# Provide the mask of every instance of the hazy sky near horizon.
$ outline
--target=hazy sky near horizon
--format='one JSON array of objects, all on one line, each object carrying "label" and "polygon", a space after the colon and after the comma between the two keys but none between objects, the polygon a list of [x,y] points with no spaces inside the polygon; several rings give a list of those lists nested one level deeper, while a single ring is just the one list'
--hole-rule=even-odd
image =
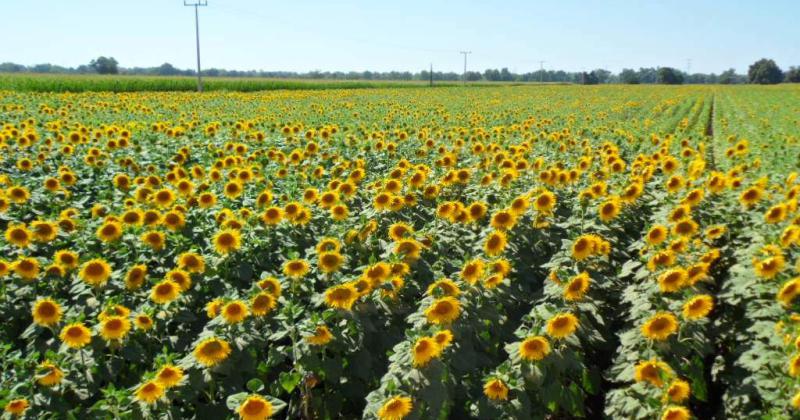
[{"label": "hazy sky near horizon", "polygon": [[[515,72],[536,71],[543,59],[545,68],[575,71],[605,68],[616,72],[623,68],[670,66],[685,70],[691,58],[691,72],[720,72],[731,67],[745,73],[749,64],[762,57],[772,58],[784,69],[800,63],[800,0],[745,1],[739,0],[654,0],[470,1],[408,0],[404,1],[266,0],[208,0],[210,6],[200,8],[201,55],[203,68],[250,69],[298,71],[400,70],[419,71],[433,63],[435,70],[461,72],[464,61],[458,50],[471,50],[469,70],[506,67]],[[83,65],[99,55],[114,56],[123,67],[149,67],[168,62],[180,68],[195,68],[194,12],[180,0],[37,0],[1,0],[0,60],[30,65],[46,62],[69,66]]]}]

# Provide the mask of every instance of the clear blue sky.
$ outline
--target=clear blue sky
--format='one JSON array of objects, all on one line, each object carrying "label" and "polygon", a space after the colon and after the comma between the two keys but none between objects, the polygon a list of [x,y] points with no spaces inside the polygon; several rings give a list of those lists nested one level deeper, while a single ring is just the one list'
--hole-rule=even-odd
[{"label": "clear blue sky", "polygon": [[[209,0],[209,6],[200,9],[200,20],[203,67],[300,71],[319,70],[421,70],[432,62],[436,70],[461,72],[463,62],[458,50],[470,49],[469,68],[475,70],[505,67],[517,72],[538,70],[540,60],[545,60],[545,68],[576,71],[601,67],[616,71],[624,67],[672,66],[685,70],[690,58],[692,71],[718,73],[732,66],[742,73],[754,61],[762,57],[772,58],[783,68],[800,64],[800,0],[619,0],[597,1],[562,0],[448,1],[424,0],[387,1],[285,0]],[[70,66],[83,64],[100,55],[115,56],[122,66],[156,66],[167,61],[180,68],[194,68],[194,11],[179,0],[0,0],[0,40],[0,60],[30,65],[45,62]]]}]

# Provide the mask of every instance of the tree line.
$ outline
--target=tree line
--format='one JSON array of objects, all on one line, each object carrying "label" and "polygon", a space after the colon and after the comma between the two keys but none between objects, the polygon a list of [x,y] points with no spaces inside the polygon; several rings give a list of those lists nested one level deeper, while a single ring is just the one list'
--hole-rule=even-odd
[{"label": "tree line", "polygon": [[[379,72],[367,71],[333,72],[316,70],[308,72],[250,70],[246,71],[212,68],[201,71],[203,76],[245,78],[249,77],[340,80],[388,80],[409,81],[413,80],[456,81],[486,81],[597,84],[617,83],[626,84],[736,84],[746,83],[771,84],[784,82],[791,83],[800,83],[800,67],[792,66],[784,73],[772,59],[761,59],[751,65],[746,75],[739,74],[732,68],[720,73],[687,73],[671,67],[624,69],[618,73],[603,69],[579,72],[571,72],[560,70],[538,70],[533,72],[519,73],[512,72],[507,69],[487,69],[483,72],[469,71],[464,74],[452,72],[431,72],[427,69],[418,72],[400,71]],[[0,63],[0,73],[104,74],[167,76],[195,76],[196,72],[190,69],[178,69],[168,62],[156,67],[138,67],[124,68],[112,57],[101,56],[87,64],[76,67],[65,67],[47,63],[29,66],[8,62]]]}]

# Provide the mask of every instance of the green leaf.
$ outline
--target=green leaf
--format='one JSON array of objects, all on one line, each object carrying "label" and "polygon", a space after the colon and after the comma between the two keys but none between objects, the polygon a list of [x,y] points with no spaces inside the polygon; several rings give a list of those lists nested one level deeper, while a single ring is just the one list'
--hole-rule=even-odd
[{"label": "green leaf", "polygon": [[246,387],[248,390],[254,393],[260,392],[264,387],[264,383],[260,379],[254,378],[247,382]]},{"label": "green leaf", "polygon": [[281,386],[287,393],[291,393],[296,387],[302,379],[302,374],[295,372],[281,372],[279,379]]}]

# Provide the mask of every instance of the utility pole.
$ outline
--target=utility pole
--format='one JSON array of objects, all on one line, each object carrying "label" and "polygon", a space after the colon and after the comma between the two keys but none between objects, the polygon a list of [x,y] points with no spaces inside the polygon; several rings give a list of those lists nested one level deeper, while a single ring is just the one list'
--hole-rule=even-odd
[{"label": "utility pole", "polygon": [[540,83],[543,83],[543,77],[544,73],[543,68],[543,64],[547,61],[541,60],[539,61],[540,65]]},{"label": "utility pole", "polygon": [[430,77],[430,87],[433,87],[433,71],[432,62],[430,65],[429,79]]},{"label": "utility pole", "polygon": [[197,88],[198,92],[202,92],[203,88],[201,72],[200,57],[199,25],[199,20],[198,7],[204,7],[208,5],[207,0],[197,0],[192,3],[187,2],[187,0],[184,0],[184,6],[193,6],[195,10],[196,43],[197,72]]},{"label": "utility pole", "polygon": [[466,84],[467,78],[467,55],[471,54],[473,52],[469,51],[460,51],[460,53],[464,55],[464,68],[463,79],[463,83]]}]

